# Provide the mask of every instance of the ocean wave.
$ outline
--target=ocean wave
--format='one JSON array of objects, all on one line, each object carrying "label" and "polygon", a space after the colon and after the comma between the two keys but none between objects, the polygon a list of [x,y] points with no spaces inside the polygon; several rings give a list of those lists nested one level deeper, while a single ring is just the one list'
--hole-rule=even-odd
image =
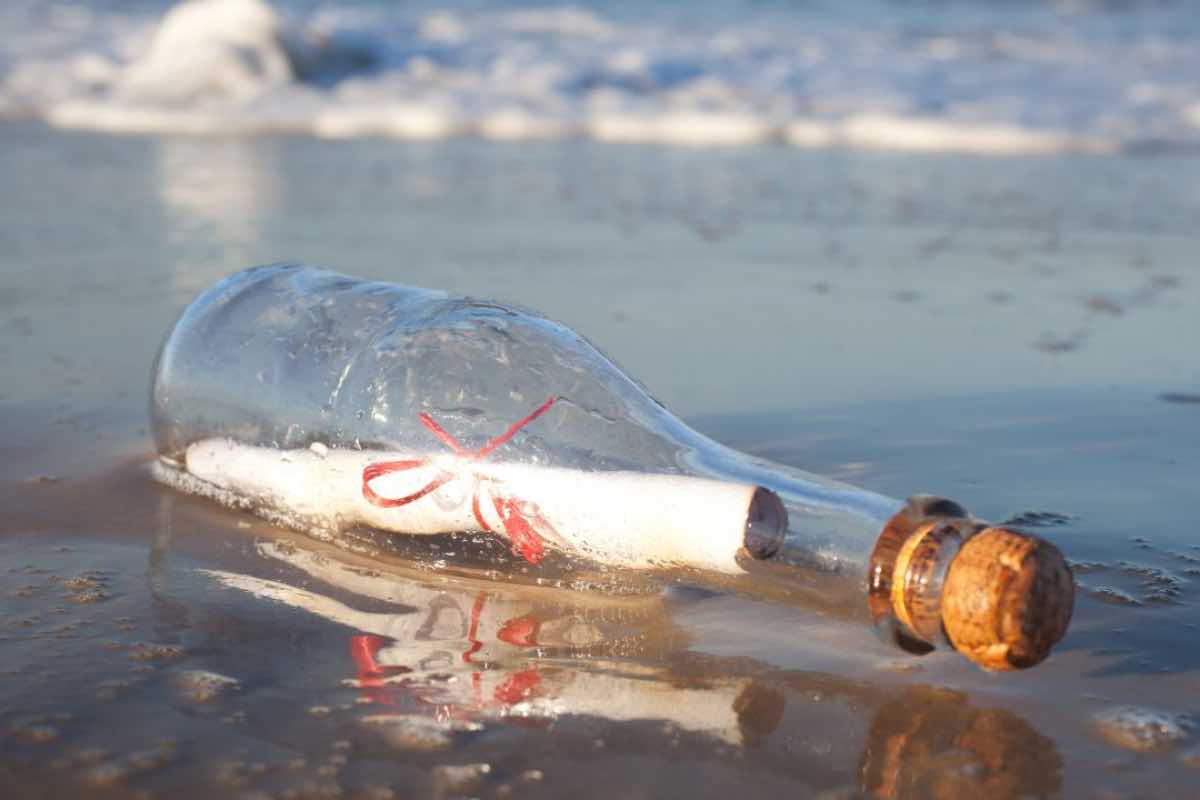
[{"label": "ocean wave", "polygon": [[470,136],[502,140],[581,138],[694,146],[780,143],[798,146],[1005,154],[1017,153],[1147,151],[1200,145],[1200,46],[1186,9],[1156,5],[1152,12],[1102,8],[1070,16],[1039,4],[1006,6],[1008,14],[905,15],[886,0],[874,0],[881,13],[847,15],[816,4],[799,9],[767,7],[704,16],[666,6],[651,16],[604,14],[583,6],[455,8],[397,11],[372,3],[274,8],[264,0],[188,0],[165,9],[151,2],[120,12],[103,3],[70,6],[38,0],[11,0],[0,16],[0,117],[39,118],[55,126],[116,132],[215,134],[293,133],[335,138],[376,137],[423,139]]}]

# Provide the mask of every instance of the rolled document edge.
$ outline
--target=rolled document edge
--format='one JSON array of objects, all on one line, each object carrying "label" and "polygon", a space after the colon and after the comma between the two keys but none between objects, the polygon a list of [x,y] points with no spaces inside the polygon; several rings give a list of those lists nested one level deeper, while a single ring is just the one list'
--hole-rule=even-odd
[{"label": "rolled document edge", "polygon": [[[200,440],[186,448],[184,476],[161,462],[156,472],[158,479],[190,493],[206,495],[227,505],[251,510],[275,522],[328,539],[335,532],[359,525],[405,534],[441,534],[480,530],[478,512],[493,530],[503,531],[500,515],[505,500],[520,504],[539,520],[538,530],[548,546],[609,564],[638,568],[694,567],[730,573],[742,572],[736,557],[745,542],[754,500],[761,490],[757,486],[689,476],[618,471],[599,472],[535,465],[474,460],[453,455],[335,449],[316,444],[307,449],[283,450],[242,444],[226,438]],[[421,465],[371,480],[372,491],[386,498],[419,498],[391,507],[381,507],[364,497],[363,472],[368,466],[389,461]],[[419,494],[438,476],[450,476],[435,489]]]}]

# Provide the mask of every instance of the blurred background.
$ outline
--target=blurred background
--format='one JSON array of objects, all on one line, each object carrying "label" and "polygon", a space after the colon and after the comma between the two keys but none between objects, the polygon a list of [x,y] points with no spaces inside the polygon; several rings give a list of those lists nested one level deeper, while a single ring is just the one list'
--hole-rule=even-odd
[{"label": "blurred background", "polygon": [[1002,153],[1117,152],[1194,148],[1200,136],[1200,97],[1195,84],[1198,24],[1191,3],[1166,1],[904,0],[614,3],[416,2],[285,0],[142,0],[80,3],[10,0],[0,12],[0,114],[34,116],[63,127],[155,132],[299,132],[337,138],[368,136],[425,139],[471,136],[502,140],[585,138],[608,141],[727,145],[773,143],[807,147]]}]

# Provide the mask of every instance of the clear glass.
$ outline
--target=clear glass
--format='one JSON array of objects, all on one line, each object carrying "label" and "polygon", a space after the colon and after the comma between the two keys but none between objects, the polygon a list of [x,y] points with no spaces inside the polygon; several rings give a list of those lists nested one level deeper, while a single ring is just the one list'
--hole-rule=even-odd
[{"label": "clear glass", "polygon": [[736,452],[690,429],[590,343],[569,328],[526,309],[429,290],[365,281],[303,266],[258,267],[230,276],[204,293],[186,309],[162,347],[154,372],[151,407],[162,478],[328,539],[362,526],[398,533],[496,532],[534,564],[549,551],[633,567],[690,567],[722,573],[741,573],[757,558],[844,575],[864,587],[869,556],[882,527],[900,502]]}]

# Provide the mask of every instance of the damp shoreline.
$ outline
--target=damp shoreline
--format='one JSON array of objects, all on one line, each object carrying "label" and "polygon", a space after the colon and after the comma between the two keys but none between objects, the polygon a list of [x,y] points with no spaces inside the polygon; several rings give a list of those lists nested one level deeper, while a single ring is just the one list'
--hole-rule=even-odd
[{"label": "damp shoreline", "polygon": [[[719,153],[575,143],[524,145],[98,136],[0,124],[0,183],[22,187],[0,214],[0,517],[0,781],[34,796],[131,797],[259,792],[279,797],[530,796],[807,791],[828,796],[1081,796],[1179,793],[1194,781],[1198,732],[1191,688],[1199,660],[1191,639],[1200,554],[1189,526],[1200,429],[1192,348],[1199,281],[1191,261],[1200,201],[1172,188],[1200,171],[1196,160],[1057,157],[1034,159],[782,152],[769,147]],[[404,562],[374,564],[150,482],[146,402],[152,357],[173,318],[200,289],[243,266],[284,260],[528,305],[581,331],[699,431],[745,451],[896,497],[928,491],[952,497],[983,518],[1023,525],[1062,547],[1080,583],[1073,629],[1046,664],[1020,675],[988,676],[950,653],[918,659],[886,648],[866,629],[806,608],[699,589],[683,581],[624,596],[521,585]]]}]

